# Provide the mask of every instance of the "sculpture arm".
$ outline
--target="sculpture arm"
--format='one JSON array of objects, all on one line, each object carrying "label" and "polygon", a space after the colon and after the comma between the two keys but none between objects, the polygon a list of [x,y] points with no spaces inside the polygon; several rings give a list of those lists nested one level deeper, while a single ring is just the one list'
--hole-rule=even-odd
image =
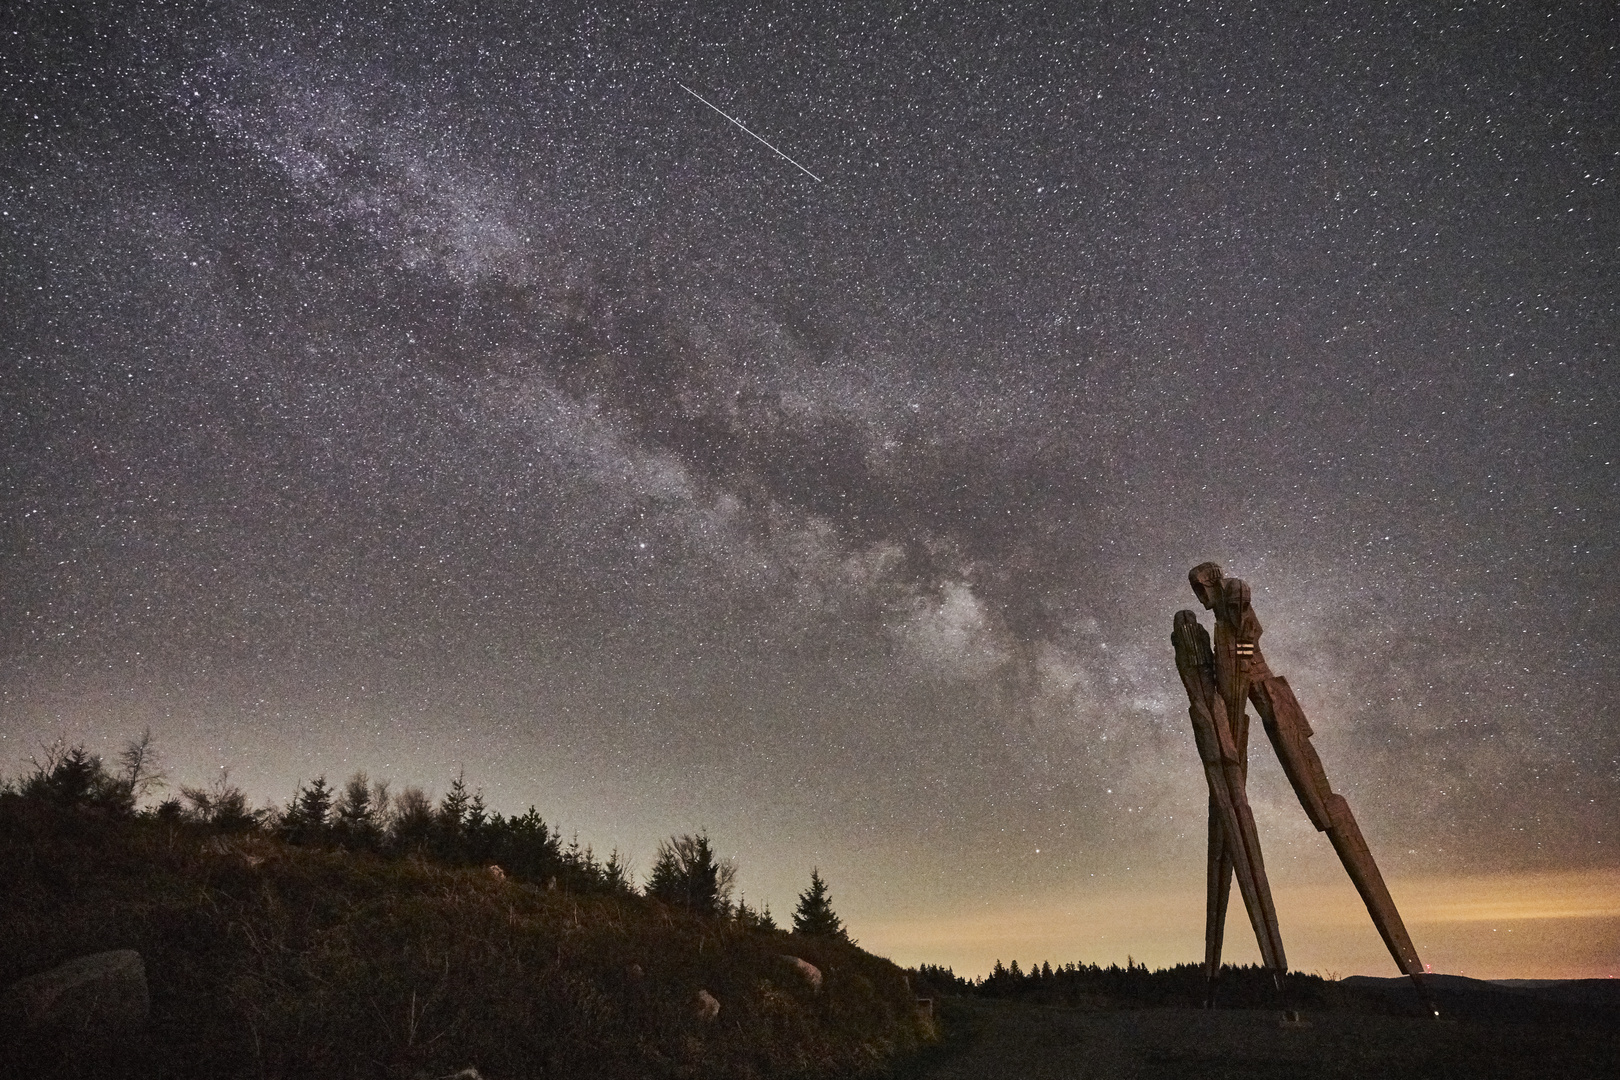
[{"label": "sculpture arm", "polygon": [[1328,831],[1333,823],[1328,801],[1333,794],[1323,765],[1309,738],[1313,733],[1286,679],[1278,676],[1255,681],[1250,688],[1250,698],[1260,715],[1268,736],[1288,779],[1313,825],[1319,831]]}]

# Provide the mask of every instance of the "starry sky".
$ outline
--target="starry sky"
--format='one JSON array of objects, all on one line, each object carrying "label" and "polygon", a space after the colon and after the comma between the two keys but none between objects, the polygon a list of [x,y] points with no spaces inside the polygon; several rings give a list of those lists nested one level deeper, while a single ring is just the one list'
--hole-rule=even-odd
[{"label": "starry sky", "polygon": [[[856,938],[881,954],[983,974],[995,959],[1179,962],[1202,958],[1206,792],[1168,639],[1192,564],[1211,558],[1251,583],[1272,667],[1295,686],[1336,789],[1352,802],[1426,962],[1478,977],[1620,975],[1620,592],[1616,572],[1620,282],[1620,20],[1611,4],[992,4],[24,3],[0,14],[0,765],[10,777],[57,737],[110,753],[149,724],[174,781],[201,785],[224,769],[258,801],[285,802],[299,781],[362,770],[440,792],[461,769],[495,809],[540,812],[602,853],[618,846],[645,872],[659,837],[706,828],[750,899],[785,915],[817,866]],[[1306,970],[1397,974],[1323,837],[1313,832],[1261,738],[1250,787],[1291,963]],[[1239,906],[1227,938],[1232,960],[1258,957]],[[816,180],[684,91],[683,83],[802,165]]]}]

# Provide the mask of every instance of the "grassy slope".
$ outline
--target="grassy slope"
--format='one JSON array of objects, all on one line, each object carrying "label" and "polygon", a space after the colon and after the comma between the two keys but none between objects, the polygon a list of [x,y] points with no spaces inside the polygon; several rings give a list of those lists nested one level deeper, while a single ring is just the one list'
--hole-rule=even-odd
[{"label": "grassy slope", "polygon": [[[930,1022],[918,1017],[899,967],[840,941],[740,929],[728,921],[693,917],[634,897],[579,897],[496,880],[484,872],[293,848],[254,836],[226,840],[193,829],[142,822],[115,825],[62,816],[9,797],[0,801],[0,985],[87,952],[135,947],[145,958],[154,1001],[149,1030],[119,1047],[109,1075],[384,1077],[440,1076],[473,1065],[486,1077],[733,1077],[853,1074],[876,1071],[932,1036]],[[72,1044],[37,1038],[7,1045],[0,1067],[27,1064],[30,1075],[89,1075],[58,1064]],[[824,971],[824,990],[816,994],[783,955],[801,955]],[[718,1020],[700,1020],[695,1001],[700,987],[722,1002]]]}]

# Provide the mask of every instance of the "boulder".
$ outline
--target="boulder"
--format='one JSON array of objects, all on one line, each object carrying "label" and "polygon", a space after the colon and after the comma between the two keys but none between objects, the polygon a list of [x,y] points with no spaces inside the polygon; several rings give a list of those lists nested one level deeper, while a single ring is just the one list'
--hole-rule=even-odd
[{"label": "boulder", "polygon": [[150,1010],[150,997],[143,960],[138,952],[126,949],[90,954],[12,983],[0,997],[0,1026],[16,1025],[23,1030],[54,1029],[94,1035],[112,1034],[141,1028]]},{"label": "boulder", "polygon": [[794,966],[815,991],[819,992],[822,985],[822,973],[818,968],[801,958],[783,953],[782,958]]},{"label": "boulder", "polygon": [[704,989],[698,989],[696,996],[696,1000],[699,1017],[706,1021],[716,1020],[720,1012],[720,1001]]}]

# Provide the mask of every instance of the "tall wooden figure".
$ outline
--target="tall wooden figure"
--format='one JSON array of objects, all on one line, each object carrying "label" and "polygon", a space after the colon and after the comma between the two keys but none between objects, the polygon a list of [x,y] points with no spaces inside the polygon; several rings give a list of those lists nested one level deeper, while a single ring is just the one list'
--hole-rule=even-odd
[{"label": "tall wooden figure", "polygon": [[1250,603],[1250,588],[1243,581],[1224,577],[1219,565],[1207,561],[1188,572],[1192,589],[1204,607],[1215,612],[1214,644],[1191,609],[1176,613],[1172,638],[1179,672],[1190,699],[1190,716],[1210,792],[1206,940],[1207,1008],[1213,1005],[1232,878],[1236,879],[1265,964],[1279,981],[1287,968],[1275,910],[1246,793],[1247,703],[1254,705],[1287,776],[1313,826],[1326,832],[1399,968],[1412,979],[1431,1012],[1435,1011],[1423,977],[1424,969],[1346,799],[1332,791],[1320,759],[1309,741],[1313,731],[1286,680],[1271,673],[1259,648],[1262,627]]}]

